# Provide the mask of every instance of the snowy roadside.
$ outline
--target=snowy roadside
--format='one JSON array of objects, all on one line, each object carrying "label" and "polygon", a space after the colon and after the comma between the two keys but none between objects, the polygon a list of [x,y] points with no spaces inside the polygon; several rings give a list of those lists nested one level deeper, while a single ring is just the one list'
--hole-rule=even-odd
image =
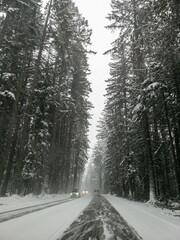
[{"label": "snowy roadside", "polygon": [[128,224],[132,226],[144,240],[180,240],[180,210],[172,211],[167,209],[163,209],[159,208],[147,203],[136,202],[110,195],[103,195],[121,215],[128,223]]},{"label": "snowy roadside", "polygon": [[30,194],[23,197],[22,197],[18,195],[13,195],[6,197],[0,197],[0,213],[2,212],[9,211],[17,209],[36,205],[50,202],[60,200],[68,199],[70,195],[66,194],[48,194],[34,195]]}]

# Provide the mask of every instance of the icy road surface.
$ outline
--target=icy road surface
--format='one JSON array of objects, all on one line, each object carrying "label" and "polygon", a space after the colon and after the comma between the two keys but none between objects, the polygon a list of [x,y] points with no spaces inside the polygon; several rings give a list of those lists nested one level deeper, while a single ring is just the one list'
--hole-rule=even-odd
[{"label": "icy road surface", "polygon": [[131,201],[121,198],[110,195],[104,195],[105,197],[112,205],[121,215],[128,223],[128,224],[132,226],[142,238],[144,240],[180,240],[180,215],[178,210],[177,212],[177,216],[173,216],[174,213],[171,211],[166,209],[162,209],[151,205],[147,203],[143,203]]},{"label": "icy road surface", "polygon": [[69,226],[80,214],[84,209],[88,205],[92,198],[93,197],[89,195],[84,197],[77,199],[52,207],[39,211],[17,218],[0,223],[0,240],[56,240]]}]

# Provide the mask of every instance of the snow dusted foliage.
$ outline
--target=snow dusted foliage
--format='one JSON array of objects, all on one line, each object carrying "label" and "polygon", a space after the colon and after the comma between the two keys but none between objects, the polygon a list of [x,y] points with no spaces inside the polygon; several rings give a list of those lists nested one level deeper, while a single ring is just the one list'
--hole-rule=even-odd
[{"label": "snow dusted foliage", "polygon": [[0,95],[6,97],[10,98],[14,100],[15,100],[15,95],[13,93],[6,90],[4,92],[0,92]]},{"label": "snow dusted foliage", "polygon": [[71,0],[55,1],[48,1],[46,8],[42,12],[40,0],[19,0],[17,1],[2,1],[1,5],[6,14],[0,17],[0,70],[1,74],[0,81],[0,167],[0,173],[1,195],[5,195],[9,191],[23,194],[32,193],[39,193],[42,191],[46,191],[50,193],[65,192],[70,187],[69,180],[73,178],[74,184],[79,183],[87,158],[88,139],[87,135],[89,124],[88,120],[90,116],[89,112],[91,105],[88,99],[91,88],[87,78],[89,72],[86,53],[87,47],[90,43],[91,31],[88,27],[87,21],[80,15],[76,6]]},{"label": "snow dusted foliage", "polygon": [[106,80],[107,84],[106,104],[104,110],[102,123],[99,127],[99,135],[106,143],[105,154],[103,158],[104,171],[110,192],[126,197],[138,199],[156,201],[156,199],[164,200],[179,197],[180,189],[180,124],[179,120],[180,114],[180,80],[179,44],[180,40],[179,31],[179,3],[176,1],[164,1],[163,3],[155,0],[151,1],[142,1],[130,0],[122,1],[112,0],[112,12],[107,16],[111,24],[106,28],[119,32],[118,38],[112,44],[112,48],[105,53],[111,54],[112,61],[110,63],[110,78]]}]

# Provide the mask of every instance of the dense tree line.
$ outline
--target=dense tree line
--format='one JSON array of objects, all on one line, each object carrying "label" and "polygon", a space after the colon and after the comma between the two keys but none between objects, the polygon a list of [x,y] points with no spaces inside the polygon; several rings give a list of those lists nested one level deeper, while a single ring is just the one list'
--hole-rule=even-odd
[{"label": "dense tree line", "polygon": [[87,159],[88,138],[87,137],[91,105],[88,99],[91,89],[87,77],[89,73],[87,58],[87,48],[90,43],[91,31],[86,20],[80,15],[76,6],[71,0],[49,0],[45,10],[42,9],[40,0],[0,0],[1,9],[0,22],[0,184],[0,194],[13,193],[23,194],[34,193],[38,194],[44,191],[50,193],[65,192],[74,185],[78,185]]},{"label": "dense tree line", "polygon": [[[118,32],[118,37],[112,44],[112,49],[106,52],[111,54],[112,60],[110,64],[110,77],[107,81],[107,89],[105,109],[100,124],[98,138],[100,142],[99,144],[105,146],[104,151],[104,156],[99,157],[104,168],[104,179],[107,184],[108,190],[121,196],[140,200],[148,199],[152,200],[161,199],[170,199],[179,197],[180,191],[180,17],[179,13],[180,7],[180,2],[175,0],[111,0],[112,12],[107,16],[111,23],[108,27],[111,30]],[[95,160],[99,156],[96,152]]]}]

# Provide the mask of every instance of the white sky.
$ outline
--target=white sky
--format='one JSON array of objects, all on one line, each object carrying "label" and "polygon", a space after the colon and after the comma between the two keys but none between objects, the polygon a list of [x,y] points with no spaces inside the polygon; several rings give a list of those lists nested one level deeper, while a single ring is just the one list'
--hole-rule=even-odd
[{"label": "white sky", "polygon": [[91,82],[92,91],[93,91],[90,97],[90,100],[94,106],[94,108],[92,111],[93,116],[92,117],[89,135],[90,145],[91,149],[93,147],[96,141],[96,126],[104,106],[104,99],[103,95],[105,94],[105,88],[106,86],[105,81],[109,76],[109,68],[108,64],[111,57],[103,55],[104,52],[111,48],[110,44],[113,40],[112,33],[104,27],[110,24],[106,18],[106,17],[111,11],[110,4],[112,0],[73,0],[78,7],[81,14],[87,19],[89,23],[89,27],[93,30],[92,38],[92,44],[91,49],[98,54],[89,56],[89,61],[91,73],[89,77],[89,81]]},{"label": "white sky", "polygon": [[[110,44],[113,40],[113,34],[108,30],[104,27],[110,24],[106,18],[106,17],[111,11],[110,4],[112,0],[73,0],[78,8],[83,17],[89,22],[89,28],[91,28],[93,32],[91,40],[92,41],[91,50],[97,52],[96,56],[92,54],[89,57],[89,61],[91,73],[89,77],[89,81],[91,82],[92,92],[90,96],[90,100],[94,107],[91,113],[93,118],[90,121],[91,124],[89,133],[90,147],[92,148],[96,141],[96,126],[104,106],[105,99],[103,95],[105,94],[105,90],[106,86],[105,81],[109,76],[109,68],[108,64],[110,60],[110,56],[103,55],[104,52],[111,48]],[[46,2],[49,0],[41,0]]]}]

